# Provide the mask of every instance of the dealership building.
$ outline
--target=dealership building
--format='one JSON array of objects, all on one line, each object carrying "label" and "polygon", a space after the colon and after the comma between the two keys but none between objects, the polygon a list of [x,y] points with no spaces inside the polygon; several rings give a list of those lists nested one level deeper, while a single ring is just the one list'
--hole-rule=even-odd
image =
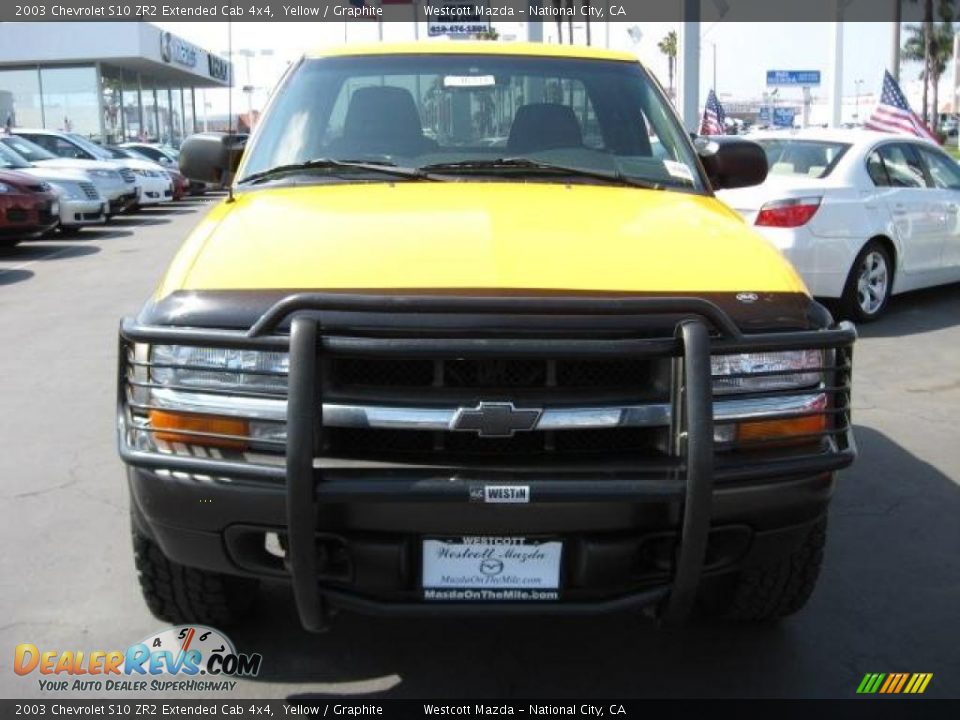
[{"label": "dealership building", "polygon": [[22,23],[0,22],[0,127],[27,127],[69,131],[106,143],[146,140],[178,145],[185,136],[197,131],[202,110],[201,90],[228,86],[232,67],[226,59],[146,22]]}]

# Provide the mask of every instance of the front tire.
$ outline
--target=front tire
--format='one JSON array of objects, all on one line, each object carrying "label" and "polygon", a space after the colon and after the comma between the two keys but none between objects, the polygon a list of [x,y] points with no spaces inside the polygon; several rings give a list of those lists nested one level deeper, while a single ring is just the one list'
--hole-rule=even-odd
[{"label": "front tire", "polygon": [[183,566],[168,559],[157,544],[133,527],[132,533],[134,558],[143,597],[151,613],[159,619],[175,624],[197,623],[222,628],[238,625],[251,613],[259,588],[259,581]]},{"label": "front tire", "polygon": [[842,316],[860,323],[871,322],[881,316],[888,304],[893,284],[893,263],[889,250],[881,243],[875,240],[867,243],[856,257],[846,283],[840,305]]},{"label": "front tire", "polygon": [[826,540],[826,517],[814,524],[801,544],[788,555],[780,559],[742,570],[724,590],[721,601],[714,597],[706,609],[706,615],[741,622],[767,622],[780,619],[795,613],[804,607],[813,593],[821,568]]}]

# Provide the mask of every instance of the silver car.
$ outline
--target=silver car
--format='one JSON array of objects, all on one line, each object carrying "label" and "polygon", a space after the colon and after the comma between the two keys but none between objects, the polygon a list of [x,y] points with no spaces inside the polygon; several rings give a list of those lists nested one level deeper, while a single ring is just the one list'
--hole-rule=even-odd
[{"label": "silver car", "polygon": [[[5,144],[29,161],[40,167],[53,167],[85,171],[108,202],[108,216],[120,213],[136,204],[140,198],[135,175],[132,170],[119,166],[114,162],[89,159],[79,155],[69,156],[61,156],[31,141],[29,136],[18,134],[20,130],[15,130],[13,134],[0,135],[0,142]],[[56,136],[46,131],[22,131],[30,134],[41,133],[45,143]]]},{"label": "silver car", "polygon": [[28,161],[5,144],[0,141],[0,169],[11,169],[31,175],[51,185],[59,199],[59,226],[63,232],[74,232],[84,226],[102,224],[106,220],[107,202],[89,176],[83,171],[36,166]]}]

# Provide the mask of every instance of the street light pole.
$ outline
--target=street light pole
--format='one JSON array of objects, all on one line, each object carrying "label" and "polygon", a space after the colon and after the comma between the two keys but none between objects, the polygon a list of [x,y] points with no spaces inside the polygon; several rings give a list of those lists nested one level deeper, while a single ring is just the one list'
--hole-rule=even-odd
[{"label": "street light pole", "polygon": [[719,97],[719,92],[717,88],[717,49],[716,42],[711,42],[713,54],[713,83],[712,88]]},{"label": "street light pole", "polygon": [[860,92],[860,88],[864,83],[864,79],[859,79],[854,81],[855,87],[855,112],[853,117],[855,121],[859,121],[859,110]]}]

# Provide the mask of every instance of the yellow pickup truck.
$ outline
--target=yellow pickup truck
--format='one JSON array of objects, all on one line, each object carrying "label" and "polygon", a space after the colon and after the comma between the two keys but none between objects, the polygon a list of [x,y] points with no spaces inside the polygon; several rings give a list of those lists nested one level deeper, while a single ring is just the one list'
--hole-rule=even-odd
[{"label": "yellow pickup truck", "polygon": [[655,79],[629,54],[589,48],[480,42],[435,43],[338,48],[304,56],[284,76],[252,137],[205,133],[186,140],[179,159],[183,173],[194,181],[228,184],[232,192],[195,227],[139,316],[121,321],[118,421],[120,453],[128,468],[134,548],[144,598],[158,618],[224,625],[250,619],[258,582],[269,577],[290,581],[303,627],[323,630],[333,607],[389,615],[642,612],[675,624],[695,613],[757,621],[784,616],[801,608],[814,588],[824,548],[826,515],[837,472],[855,458],[850,416],[852,325],[836,324],[778,252],[714,197],[713,190],[762,183],[768,168],[761,148],[739,138],[690,138]]}]

